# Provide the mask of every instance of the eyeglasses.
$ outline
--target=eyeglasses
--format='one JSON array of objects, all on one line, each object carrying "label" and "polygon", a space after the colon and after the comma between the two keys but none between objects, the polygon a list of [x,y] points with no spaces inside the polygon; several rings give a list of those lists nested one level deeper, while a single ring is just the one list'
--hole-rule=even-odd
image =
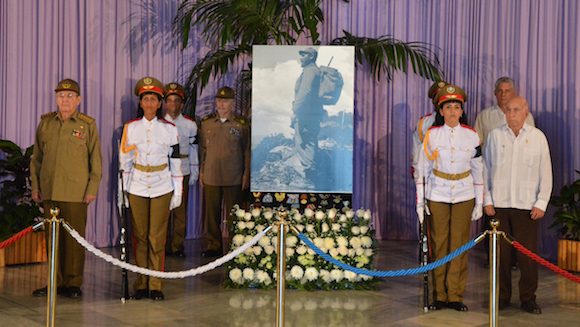
[{"label": "eyeglasses", "polygon": [[67,98],[71,99],[77,97],[78,95],[76,93],[72,92],[59,92],[58,94],[57,92],[57,97],[62,99]]}]

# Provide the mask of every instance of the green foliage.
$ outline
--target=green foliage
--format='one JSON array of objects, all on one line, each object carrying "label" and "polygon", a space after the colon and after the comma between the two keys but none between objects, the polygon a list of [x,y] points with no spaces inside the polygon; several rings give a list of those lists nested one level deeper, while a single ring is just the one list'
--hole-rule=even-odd
[{"label": "green foliage", "polygon": [[[561,236],[565,239],[580,241],[580,178],[568,185],[565,185],[561,188],[559,196],[553,196],[550,203],[558,209],[554,215],[554,221],[550,227],[551,228],[556,227],[560,228]],[[580,175],[580,171],[576,170],[576,173]]]},{"label": "green foliage", "polygon": [[[285,1],[265,0],[184,0],[179,7],[173,23],[175,35],[180,36],[183,48],[187,47],[192,29],[200,33],[206,44],[212,45],[212,49],[192,69],[185,84],[191,96],[191,103],[195,105],[197,96],[209,82],[210,78],[222,75],[229,71],[237,59],[251,57],[253,45],[275,44],[280,45],[295,45],[300,40],[307,40],[314,45],[321,45],[318,28],[324,21],[324,15],[320,7],[322,0],[289,0]],[[395,70],[407,73],[409,65],[414,74],[433,80],[442,80],[439,61],[429,44],[417,42],[406,43],[387,36],[376,38],[357,37],[344,30],[343,36],[331,41],[329,45],[353,45],[355,49],[356,62],[360,65],[366,64],[373,76],[378,80],[385,78],[391,80]],[[248,82],[252,68],[243,70],[242,79]]]},{"label": "green foliage", "polygon": [[0,240],[4,240],[13,234],[33,224],[35,218],[41,216],[39,209],[31,199],[31,189],[29,173],[29,166],[32,153],[32,145],[24,151],[16,144],[8,140],[0,140]]}]

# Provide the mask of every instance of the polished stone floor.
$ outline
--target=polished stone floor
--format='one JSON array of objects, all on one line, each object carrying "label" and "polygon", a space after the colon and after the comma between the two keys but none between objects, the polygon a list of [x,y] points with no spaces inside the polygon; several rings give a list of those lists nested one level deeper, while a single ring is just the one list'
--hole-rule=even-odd
[{"label": "polished stone floor", "polygon": [[[172,280],[165,283],[166,301],[155,302],[148,300],[120,302],[121,270],[112,266],[91,254],[87,254],[82,299],[57,298],[56,326],[275,326],[275,290],[266,291],[225,289],[221,285],[224,279],[224,268],[219,268],[204,275],[183,280]],[[380,282],[377,289],[372,291],[305,292],[297,291],[287,291],[286,304],[286,326],[314,326],[318,327],[365,326],[482,326],[488,325],[488,270],[482,267],[483,251],[475,250],[470,253],[470,275],[464,301],[470,307],[470,312],[459,312],[452,310],[422,313],[422,278],[418,276],[387,279]],[[47,268],[46,263],[0,268],[0,326],[44,326],[46,322],[46,299],[31,297],[32,290],[45,285]],[[538,302],[543,309],[543,315],[533,315],[523,312],[516,305],[500,313],[501,326],[580,326],[580,285],[558,276],[546,269],[540,267],[540,283],[538,291]],[[416,266],[416,244],[412,242],[380,241],[376,264],[377,269],[397,269]],[[187,241],[187,259],[169,257],[166,262],[166,270],[173,271],[196,267],[207,262],[199,258],[200,250],[199,241]],[[103,251],[117,255],[117,249],[110,248]],[[136,275],[130,274],[131,282]]]}]

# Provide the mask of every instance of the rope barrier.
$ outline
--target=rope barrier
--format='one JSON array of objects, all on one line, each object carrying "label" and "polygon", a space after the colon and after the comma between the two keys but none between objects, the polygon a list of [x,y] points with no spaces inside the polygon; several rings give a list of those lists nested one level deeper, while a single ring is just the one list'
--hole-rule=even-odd
[{"label": "rope barrier", "polygon": [[298,237],[317,254],[329,262],[343,269],[359,274],[375,277],[396,277],[420,274],[429,271],[449,262],[466,251],[474,247],[482,238],[481,236],[471,240],[439,260],[417,268],[383,271],[371,270],[358,268],[337,260],[317,247],[308,237],[301,233],[298,233]]},{"label": "rope barrier", "polygon": [[547,268],[576,283],[580,283],[580,276],[576,276],[569,272],[549,262],[538,255],[534,253],[525,247],[517,241],[512,241],[511,243],[515,249],[519,251],[541,265]]},{"label": "rope barrier", "polygon": [[137,273],[154,277],[169,279],[176,279],[190,277],[205,273],[218,267],[233,259],[240,254],[244,252],[249,248],[257,243],[271,228],[271,225],[257,234],[250,240],[226,255],[211,262],[206,265],[184,271],[176,272],[163,272],[140,267],[124,262],[103,252],[92,245],[85,239],[65,221],[63,221],[63,226],[74,239],[87,250],[102,259],[114,265],[128,270]]},{"label": "rope barrier", "polygon": [[15,234],[8,239],[4,241],[0,242],[0,249],[6,248],[25,236],[30,233],[33,232],[33,226],[30,226]]}]

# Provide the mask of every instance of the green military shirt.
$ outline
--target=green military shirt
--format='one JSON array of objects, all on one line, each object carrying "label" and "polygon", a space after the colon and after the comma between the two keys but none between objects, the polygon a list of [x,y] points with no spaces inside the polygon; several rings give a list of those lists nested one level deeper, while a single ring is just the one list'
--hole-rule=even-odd
[{"label": "green military shirt", "polygon": [[208,185],[217,186],[226,186],[241,185],[243,176],[249,175],[250,153],[250,130],[248,122],[243,117],[232,114],[226,121],[222,122],[217,114],[214,113],[204,118],[201,123],[200,133],[201,163],[200,171],[203,173],[203,183]]},{"label": "green military shirt", "polygon": [[40,191],[43,200],[47,200],[67,202],[83,202],[85,195],[96,195],[102,175],[102,163],[99,138],[95,120],[87,115],[75,111],[68,120],[62,121],[56,111],[43,115],[36,131],[36,137],[30,167],[31,182],[33,191]]}]

